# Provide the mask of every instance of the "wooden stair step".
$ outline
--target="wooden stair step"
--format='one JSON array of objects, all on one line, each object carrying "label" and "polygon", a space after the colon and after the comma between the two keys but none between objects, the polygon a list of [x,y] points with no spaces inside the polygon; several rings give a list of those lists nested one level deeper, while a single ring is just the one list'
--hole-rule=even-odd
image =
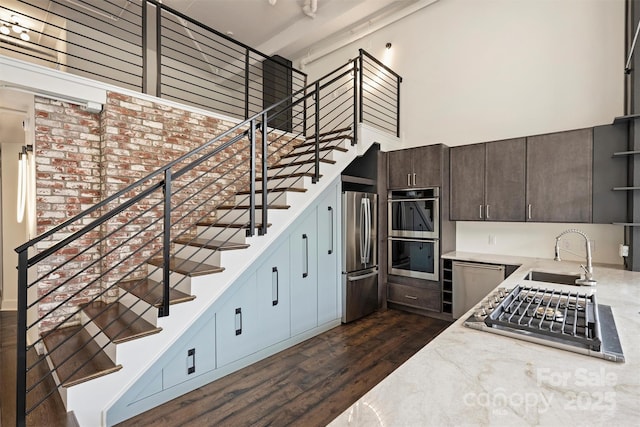
[{"label": "wooden stair step", "polygon": [[[187,276],[193,277],[216,273],[224,271],[224,268],[219,266],[210,265],[176,257],[171,257],[169,267],[170,270]],[[149,264],[159,267],[163,267],[164,261],[160,258],[148,260]]]},{"label": "wooden stair step", "polygon": [[[307,190],[306,188],[292,187],[277,187],[279,188],[268,189],[268,193],[285,192],[289,191],[292,192],[306,192]],[[238,195],[249,195],[251,191],[247,190],[243,190],[236,193]],[[255,189],[255,193],[257,194],[261,194],[262,190]]]},{"label": "wooden stair step", "polygon": [[[217,209],[223,209],[228,210],[232,209],[245,210],[249,210],[251,206],[243,204],[241,205],[221,205],[216,208]],[[268,204],[267,209],[281,210],[285,210],[290,208],[290,205],[288,205]],[[255,208],[257,209],[261,209],[261,205],[260,204],[256,204]]]},{"label": "wooden stair step", "polygon": [[[268,177],[268,180],[279,179],[295,178],[304,177],[314,177],[315,174],[312,172],[298,172],[294,173],[290,173],[281,175],[273,176]],[[262,182],[262,177],[256,177],[256,181],[258,182]],[[322,174],[320,174],[320,179],[322,176]]]},{"label": "wooden stair step", "polygon": [[[293,152],[283,156],[280,158],[294,158],[303,155],[314,153],[316,149],[310,149],[310,150],[299,152]],[[342,147],[336,146],[323,146],[325,147],[320,147],[319,152],[329,151],[333,151],[334,150],[344,152],[348,152],[348,150]],[[315,147],[315,142],[310,145],[306,145],[302,147],[307,147],[311,148]]]},{"label": "wooden stair step", "polygon": [[48,351],[51,362],[62,385],[68,387],[120,370],[122,366],[114,363],[92,338],[90,334],[81,326],[58,328],[57,330],[44,334],[43,341]]},{"label": "wooden stair step", "polygon": [[213,250],[223,251],[245,249],[251,245],[241,243],[229,242],[214,240],[203,238],[191,238],[185,237],[183,238],[179,238],[174,240],[175,243],[191,246],[200,247]]},{"label": "wooden stair step", "polygon": [[[220,221],[213,220],[209,221],[206,220],[199,222],[198,221],[197,226],[212,227],[212,226],[220,228],[239,229],[244,229],[249,228],[248,223],[228,223]],[[263,225],[260,223],[256,223],[256,229]],[[271,223],[267,223],[267,227],[271,227]]]},{"label": "wooden stair step", "polygon": [[[321,137],[319,144],[336,141],[339,140],[353,140],[353,136],[349,135],[341,135],[337,136],[326,138]],[[314,137],[310,137],[305,141],[307,141],[295,147],[297,148],[313,146],[315,145],[315,140],[312,138]]]},{"label": "wooden stair step", "polygon": [[[270,170],[283,168],[293,166],[300,166],[308,164],[312,164],[316,161],[313,159],[308,159],[310,160],[305,160],[292,162],[270,166],[268,169]],[[318,159],[321,163],[334,164],[336,163],[336,161],[322,158]]]},{"label": "wooden stair step", "polygon": [[[345,128],[340,128],[324,132],[319,133],[319,137],[321,138],[332,135],[346,133],[344,132],[349,132],[349,134],[352,130],[352,128],[350,127],[343,127]],[[315,134],[308,136],[307,139],[311,138],[315,138]]]},{"label": "wooden stair step", "polygon": [[[119,287],[151,305],[158,308],[163,305],[163,290],[162,283],[147,279],[140,279],[121,282],[118,285]],[[176,289],[171,288],[169,292],[169,301],[170,305],[191,301],[197,297],[185,293]]]},{"label": "wooden stair step", "polygon": [[83,311],[102,331],[110,340],[116,344],[150,335],[160,332],[162,329],[151,324],[122,304],[116,303],[107,304],[102,302],[94,302],[84,306]]}]

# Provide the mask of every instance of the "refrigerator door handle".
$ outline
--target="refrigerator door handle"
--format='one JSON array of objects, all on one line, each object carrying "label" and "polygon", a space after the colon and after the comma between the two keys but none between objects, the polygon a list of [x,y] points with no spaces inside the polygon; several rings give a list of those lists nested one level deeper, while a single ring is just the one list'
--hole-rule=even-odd
[{"label": "refrigerator door handle", "polygon": [[370,262],[371,240],[371,210],[370,199],[367,198],[365,203],[366,209],[366,225],[365,223],[366,231],[366,235],[365,256],[365,261],[367,264]]},{"label": "refrigerator door handle", "polygon": [[362,264],[366,264],[366,230],[365,232],[366,224],[366,199],[362,198],[360,206],[360,222],[359,226],[360,230],[359,236],[360,250],[360,260]]}]

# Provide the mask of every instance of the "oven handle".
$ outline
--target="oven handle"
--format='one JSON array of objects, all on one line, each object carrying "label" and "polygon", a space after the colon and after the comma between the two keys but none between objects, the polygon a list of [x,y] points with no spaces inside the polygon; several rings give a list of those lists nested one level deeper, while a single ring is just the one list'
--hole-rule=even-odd
[{"label": "oven handle", "polygon": [[393,203],[404,202],[411,202],[430,201],[436,201],[440,198],[436,197],[432,197],[434,198],[424,198],[404,199],[406,198],[400,199],[389,199],[388,202],[389,204]]},{"label": "oven handle", "polygon": [[390,240],[404,241],[413,242],[425,242],[429,243],[433,242],[437,242],[440,240],[438,239],[431,239],[411,238],[406,238],[390,236],[387,238]]}]

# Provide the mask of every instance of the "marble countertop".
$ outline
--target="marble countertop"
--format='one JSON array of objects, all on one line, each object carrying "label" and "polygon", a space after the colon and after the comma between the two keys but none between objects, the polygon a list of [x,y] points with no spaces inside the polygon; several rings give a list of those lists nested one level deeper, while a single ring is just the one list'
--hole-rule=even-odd
[{"label": "marble countertop", "polygon": [[[594,265],[594,276],[599,283],[593,288],[579,287],[580,291],[595,289],[599,304],[611,305],[626,361],[618,363],[464,327],[463,322],[469,315],[463,316],[333,421],[329,426],[452,426],[475,425],[505,426],[528,425],[596,425],[637,426],[640,413],[640,272],[629,272],[617,267]],[[518,269],[498,286],[512,288],[531,270],[569,274],[581,272],[579,263],[535,258],[459,252],[446,253],[444,258],[471,261],[520,265]],[[539,282],[544,287],[550,284]]]}]

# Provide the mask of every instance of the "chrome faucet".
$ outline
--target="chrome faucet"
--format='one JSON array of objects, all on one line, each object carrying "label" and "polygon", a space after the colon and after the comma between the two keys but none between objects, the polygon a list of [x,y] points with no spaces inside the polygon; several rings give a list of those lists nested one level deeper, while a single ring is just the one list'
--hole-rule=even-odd
[{"label": "chrome faucet", "polygon": [[[573,233],[581,235],[585,239],[586,259],[586,266],[581,264],[581,266],[585,273],[585,279],[578,279],[574,282],[578,285],[595,286],[597,282],[593,277],[593,272],[591,248],[590,242],[588,236],[582,231],[575,229],[568,229],[559,234],[556,238],[555,247],[555,252],[554,261],[561,261],[560,256],[560,238],[566,234]],[[578,255],[566,249],[564,250],[573,254]]]}]

